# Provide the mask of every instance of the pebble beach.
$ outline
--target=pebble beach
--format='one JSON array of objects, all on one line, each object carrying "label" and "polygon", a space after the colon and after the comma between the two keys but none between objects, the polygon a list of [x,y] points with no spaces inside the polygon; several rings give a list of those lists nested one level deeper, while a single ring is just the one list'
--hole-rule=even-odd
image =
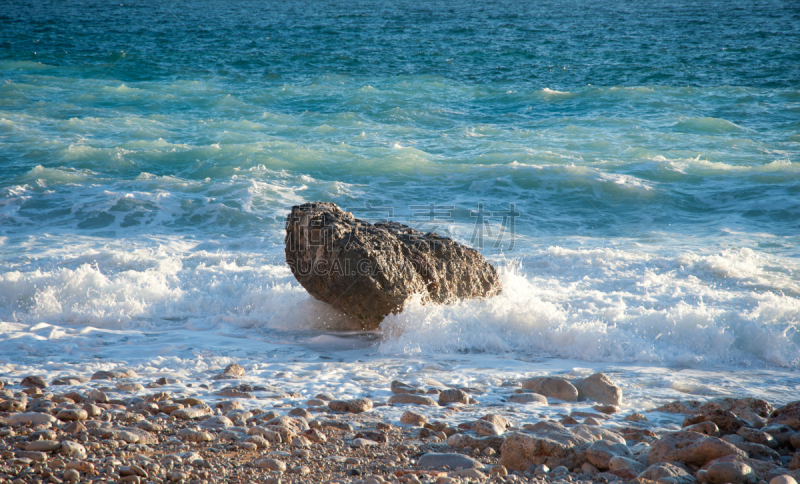
[{"label": "pebble beach", "polygon": [[[116,482],[429,483],[657,482],[661,484],[794,484],[798,479],[798,404],[800,392],[800,52],[798,6],[783,0],[622,0],[509,2],[497,0],[238,1],[3,0],[0,4],[0,483]],[[490,285],[466,298],[434,278],[435,263],[412,257],[421,270],[406,290],[383,281],[367,286],[398,295],[365,322],[346,316],[376,302],[368,289],[346,297],[306,289],[287,259],[287,223],[293,206],[319,201],[333,204],[365,223],[402,223],[432,238],[446,237],[481,254],[465,264],[467,272],[492,274]]]},{"label": "pebble beach", "polygon": [[[601,372],[581,379],[543,376],[520,381],[507,381],[499,388],[418,387],[394,380],[389,387],[392,396],[382,402],[363,397],[343,401],[331,394],[304,395],[254,383],[242,366],[232,363],[200,385],[210,398],[187,397],[180,381],[163,377],[149,382],[127,368],[59,378],[50,382],[35,374],[3,383],[0,418],[1,453],[0,478],[1,483],[122,482],[147,483],[181,482],[346,483],[372,484],[385,482],[430,483],[658,482],[663,484],[794,483],[800,474],[800,401],[776,408],[766,401],[749,397],[675,401],[643,413],[625,408],[622,389]],[[515,406],[540,408],[539,419],[514,420]],[[504,404],[480,404],[489,392],[503,394]],[[660,414],[680,423],[666,426],[654,423]]]}]

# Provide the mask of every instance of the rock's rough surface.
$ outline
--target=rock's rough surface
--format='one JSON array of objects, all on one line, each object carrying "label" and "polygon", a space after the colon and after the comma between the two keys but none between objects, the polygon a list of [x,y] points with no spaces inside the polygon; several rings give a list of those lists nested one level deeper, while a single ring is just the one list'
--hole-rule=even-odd
[{"label": "rock's rough surface", "polygon": [[586,378],[578,381],[574,385],[578,391],[578,400],[592,400],[601,404],[616,405],[620,405],[622,400],[622,390],[615,384],[603,373],[598,373]]},{"label": "rock's rough surface", "polygon": [[374,225],[355,218],[332,203],[316,202],[293,207],[286,225],[285,253],[287,262],[293,274],[308,292],[317,299],[331,304],[346,314],[359,320],[364,329],[376,329],[385,316],[399,312],[408,298],[415,294],[422,294],[425,301],[437,303],[450,303],[460,299],[491,296],[500,292],[501,284],[497,271],[475,250],[433,233],[425,234],[396,222],[380,222]]},{"label": "rock's rough surface", "polygon": [[795,401],[774,410],[769,417],[768,424],[782,424],[787,426],[796,431],[800,429],[800,401]]},{"label": "rock's rough surface", "polygon": [[20,385],[24,387],[33,388],[41,388],[39,389],[45,388],[48,386],[45,380],[40,376],[30,375],[32,376],[27,376],[21,381]]},{"label": "rock's rough surface", "polygon": [[531,464],[540,465],[546,465],[552,468],[562,465],[570,469],[581,466],[586,460],[585,452],[592,440],[573,433],[560,424],[547,421],[543,421],[531,426],[531,433],[523,432],[513,432],[507,436],[501,448],[501,458],[500,463],[509,469],[514,470],[525,471]]},{"label": "rock's rough surface", "polygon": [[421,426],[428,422],[427,417],[415,412],[407,411],[401,415],[400,422],[407,425]]},{"label": "rock's rough surface", "polygon": [[615,457],[620,456],[618,457],[634,458],[630,450],[625,444],[619,443],[612,443],[605,440],[598,440],[590,445],[586,451],[586,456],[589,462],[600,470],[605,470],[610,468],[610,460]]},{"label": "rock's rough surface", "polygon": [[449,389],[442,391],[439,395],[438,400],[438,404],[442,406],[446,405],[450,403],[456,403],[469,404],[469,395],[462,390],[458,389]]},{"label": "rock's rough surface", "polygon": [[522,388],[548,397],[555,398],[566,401],[576,401],[578,397],[578,390],[569,382],[561,378],[551,377],[537,377],[522,382]]},{"label": "rock's rough surface", "polygon": [[720,439],[689,431],[679,431],[669,433],[653,443],[647,458],[648,465],[663,462],[675,461],[690,465],[701,466],[714,459],[727,455],[737,455],[743,457],[747,457],[746,453],[732,444]]},{"label": "rock's rough surface", "polygon": [[706,479],[709,484],[741,484],[754,483],[758,480],[752,468],[743,462],[721,462],[710,465],[706,471]]},{"label": "rock's rough surface", "polygon": [[718,427],[719,431],[722,435],[732,434],[736,433],[739,429],[748,424],[748,422],[738,417],[730,410],[716,409],[708,409],[700,413],[696,414],[686,418],[683,423],[683,427],[686,427],[703,422],[713,422]]}]

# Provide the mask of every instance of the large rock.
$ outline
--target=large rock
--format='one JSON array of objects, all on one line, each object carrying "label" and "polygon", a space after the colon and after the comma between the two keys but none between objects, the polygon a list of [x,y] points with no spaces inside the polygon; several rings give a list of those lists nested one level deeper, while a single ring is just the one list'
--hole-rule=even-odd
[{"label": "large rock", "polygon": [[710,465],[706,470],[706,482],[710,484],[742,484],[755,483],[758,479],[752,468],[745,463],[736,461],[737,462],[720,462]]},{"label": "large rock", "polygon": [[610,468],[610,460],[615,457],[623,457],[632,459],[633,455],[629,448],[624,444],[620,443],[612,443],[605,440],[598,440],[591,444],[586,451],[587,460],[593,465],[601,470],[606,470]]},{"label": "large rock", "polygon": [[669,433],[653,443],[646,462],[651,465],[657,463],[675,461],[688,465],[701,466],[714,459],[728,455],[736,455],[742,457],[747,457],[746,453],[732,444],[721,439],[689,431],[679,431]]},{"label": "large rock", "polygon": [[522,388],[545,396],[566,401],[576,401],[578,397],[578,390],[571,383],[564,379],[553,377],[536,377],[523,381]]},{"label": "large rock", "polygon": [[796,431],[800,429],[800,401],[795,401],[787,404],[774,410],[769,417],[768,423],[771,425],[774,424],[781,424],[786,425]]},{"label": "large rock", "polygon": [[740,429],[748,424],[748,422],[738,417],[734,413],[729,410],[717,409],[707,409],[702,412],[691,416],[684,419],[682,427],[686,427],[703,422],[713,422],[718,428],[721,435],[734,434]]},{"label": "large rock", "polygon": [[638,475],[638,478],[650,481],[656,481],[661,482],[660,479],[670,479],[674,482],[693,481],[695,480],[685,469],[673,463],[665,462],[651,465]]},{"label": "large rock", "polygon": [[764,400],[750,397],[738,398],[724,397],[720,397],[704,403],[695,400],[677,401],[666,404],[653,410],[671,413],[698,414],[703,414],[720,410],[729,411],[750,423],[751,426],[758,428],[763,427],[767,420],[773,410],[772,406]]},{"label": "large rock", "polygon": [[385,316],[401,311],[406,300],[414,294],[421,294],[425,302],[450,303],[461,299],[492,296],[500,292],[501,284],[495,268],[485,260],[477,250],[466,247],[448,238],[431,233],[426,234],[396,222],[380,222],[374,225],[355,218],[332,203],[316,202],[293,207],[286,225],[285,253],[287,262],[294,276],[314,298],[331,304],[346,314],[358,319],[365,329],[376,329]]},{"label": "large rock", "polygon": [[507,436],[501,448],[501,457],[500,464],[512,470],[525,471],[531,464],[540,465],[546,465],[551,468],[559,466],[564,466],[570,469],[581,466],[586,460],[586,451],[592,441],[584,436],[576,435],[560,424],[547,421],[543,421],[531,426],[531,433],[523,432],[513,432]]},{"label": "large rock", "polygon": [[574,385],[578,391],[578,400],[592,400],[598,403],[613,405],[620,405],[622,400],[622,392],[619,386],[615,385],[604,373],[598,373],[586,378],[578,381]]}]

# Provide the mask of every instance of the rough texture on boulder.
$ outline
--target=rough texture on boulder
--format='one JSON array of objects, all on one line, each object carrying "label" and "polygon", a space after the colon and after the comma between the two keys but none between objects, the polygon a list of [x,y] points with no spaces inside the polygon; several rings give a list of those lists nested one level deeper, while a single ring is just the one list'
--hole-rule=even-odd
[{"label": "rough texture on boulder", "polygon": [[774,408],[767,402],[763,400],[750,397],[738,398],[722,397],[703,403],[696,400],[678,401],[672,402],[652,410],[671,413],[698,414],[702,414],[714,411],[723,410],[730,411],[738,417],[747,421],[754,427],[758,428],[763,427]]},{"label": "rough texture on boulder", "polygon": [[774,424],[781,424],[786,425],[796,431],[800,429],[800,401],[795,401],[774,410],[769,417],[768,423],[771,425]]},{"label": "rough texture on boulder", "polygon": [[619,443],[613,443],[603,440],[598,440],[591,444],[586,451],[586,456],[589,462],[600,470],[605,470],[609,469],[611,459],[618,456],[629,458],[633,458],[633,454],[625,444]]},{"label": "rough texture on boulder", "polygon": [[669,433],[653,443],[647,458],[648,464],[673,461],[696,466],[701,466],[714,459],[727,455],[737,455],[741,457],[747,457],[746,453],[735,446],[721,439],[689,431],[679,431]]},{"label": "rough texture on boulder", "polygon": [[615,385],[604,373],[598,373],[586,378],[578,381],[574,385],[578,391],[578,400],[592,400],[598,403],[612,405],[620,405],[622,400],[622,392],[619,386]]},{"label": "rough texture on boulder", "polygon": [[560,424],[547,421],[543,421],[531,426],[532,433],[520,432],[513,432],[507,436],[501,448],[501,464],[512,470],[525,471],[531,464],[538,465],[546,465],[552,468],[559,466],[564,466],[570,469],[581,466],[586,460],[586,452],[591,440],[573,433]]},{"label": "rough texture on boulder", "polygon": [[399,312],[408,298],[415,294],[422,294],[423,301],[446,304],[465,298],[487,297],[500,293],[501,283],[495,268],[476,250],[434,233],[425,234],[405,225],[395,222],[379,222],[374,225],[355,218],[352,213],[343,211],[333,203],[317,202],[293,207],[286,225],[285,253],[287,262],[294,276],[313,297],[332,305],[351,317],[357,318],[365,329],[376,329],[385,316]]},{"label": "rough texture on boulder", "polygon": [[732,412],[728,410],[718,409],[710,409],[692,416],[685,418],[682,426],[685,427],[703,422],[713,422],[717,426],[719,431],[722,435],[733,434],[743,427],[749,424],[748,422],[738,417]]}]

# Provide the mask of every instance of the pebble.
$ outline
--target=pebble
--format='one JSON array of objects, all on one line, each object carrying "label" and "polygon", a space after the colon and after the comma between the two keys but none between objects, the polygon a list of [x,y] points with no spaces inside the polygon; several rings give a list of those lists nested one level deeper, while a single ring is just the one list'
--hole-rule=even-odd
[{"label": "pebble", "polygon": [[35,376],[27,376],[21,381],[20,385],[24,387],[34,388],[38,388],[40,389],[45,388],[48,386],[46,382],[41,376]]},{"label": "pebble", "polygon": [[298,407],[289,411],[288,415],[302,417],[307,419],[311,419],[312,418],[312,414],[303,408]]},{"label": "pebble", "polygon": [[213,410],[209,406],[204,404],[201,404],[196,406],[174,410],[170,415],[178,419],[185,420],[191,420],[213,415]]},{"label": "pebble", "polygon": [[254,466],[261,468],[282,472],[286,471],[287,467],[286,463],[280,460],[274,459],[262,459],[255,462]]},{"label": "pebble", "polygon": [[135,393],[144,390],[144,386],[138,383],[132,382],[118,382],[114,385],[118,390],[129,393]]},{"label": "pebble", "polygon": [[511,395],[509,398],[509,402],[513,403],[524,404],[535,403],[540,404],[547,405],[547,399],[545,396],[535,393],[522,393]]},{"label": "pebble", "polygon": [[428,422],[428,418],[418,413],[410,411],[405,411],[400,418],[400,422],[407,425],[421,426]]},{"label": "pebble", "polygon": [[465,469],[470,468],[483,468],[483,464],[479,461],[462,454],[454,453],[440,453],[432,452],[425,454],[418,459],[417,467],[423,469],[447,466],[453,469],[460,467]]},{"label": "pebble", "polygon": [[412,404],[417,405],[438,406],[437,402],[431,398],[423,395],[411,394],[398,394],[393,396],[389,399],[388,403],[393,405],[400,404]]},{"label": "pebble", "polygon": [[797,484],[797,481],[792,477],[788,475],[780,475],[782,476],[777,476],[772,478],[769,482],[769,484]]},{"label": "pebble", "polygon": [[101,404],[109,402],[108,396],[102,391],[96,389],[89,392],[88,399],[92,400],[96,403],[100,403]]},{"label": "pebble", "polygon": [[108,371],[98,371],[92,375],[91,380],[108,380],[128,378],[129,379],[138,378],[138,376],[133,370],[124,368],[119,368],[114,370]]},{"label": "pebble", "polygon": [[62,421],[67,421],[67,422],[87,420],[88,418],[88,412],[83,409],[65,409],[57,412],[56,418]]},{"label": "pebble", "polygon": [[51,424],[55,423],[57,419],[51,415],[45,413],[31,412],[24,413],[17,413],[8,417],[6,421],[8,425],[14,426],[24,424],[32,425]]},{"label": "pebble", "polygon": [[63,476],[65,480],[69,482],[76,482],[80,480],[80,474],[78,470],[74,469],[68,469],[64,472]]},{"label": "pebble", "polygon": [[25,445],[25,450],[28,451],[51,452],[55,451],[61,448],[61,442],[53,440],[42,440],[30,442]]},{"label": "pebble", "polygon": [[441,392],[438,397],[438,405],[442,406],[447,405],[451,403],[469,404],[469,395],[465,391],[458,389],[449,389]]},{"label": "pebble", "polygon": [[368,439],[362,438],[357,438],[353,440],[353,446],[358,447],[367,447],[376,446],[379,444],[376,442]]},{"label": "pebble", "polygon": [[347,403],[347,410],[352,413],[362,413],[367,411],[373,408],[373,403],[371,399],[365,398],[358,398],[360,399],[349,400]]},{"label": "pebble", "polygon": [[63,440],[61,444],[59,451],[61,454],[67,457],[84,457],[87,455],[87,451],[85,447],[80,443],[68,440]]}]

